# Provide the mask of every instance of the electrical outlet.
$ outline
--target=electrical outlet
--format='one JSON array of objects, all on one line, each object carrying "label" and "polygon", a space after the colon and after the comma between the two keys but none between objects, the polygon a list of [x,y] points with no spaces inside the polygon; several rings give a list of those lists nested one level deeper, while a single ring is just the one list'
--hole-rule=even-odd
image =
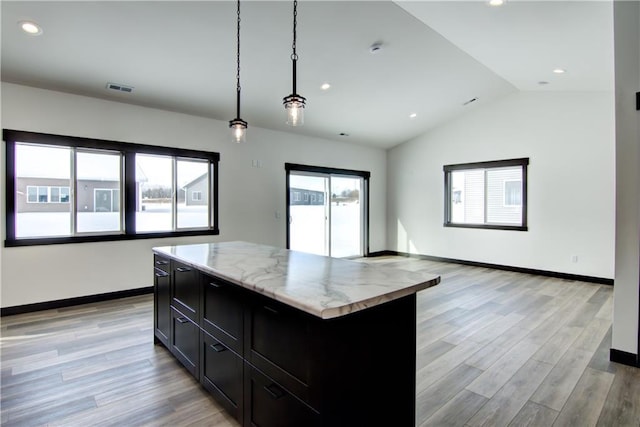
[{"label": "electrical outlet", "polygon": [[578,256],[576,255],[572,255],[571,258],[571,262],[573,263],[577,263],[578,261]]}]

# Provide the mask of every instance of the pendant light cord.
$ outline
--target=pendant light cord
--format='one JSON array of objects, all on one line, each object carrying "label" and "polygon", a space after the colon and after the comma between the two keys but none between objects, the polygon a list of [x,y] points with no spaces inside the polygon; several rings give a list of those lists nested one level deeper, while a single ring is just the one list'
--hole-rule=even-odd
[{"label": "pendant light cord", "polygon": [[290,58],[294,61],[298,59],[298,54],[297,56],[296,49],[297,33],[296,28],[297,30],[297,0],[294,0],[293,19],[293,39],[292,48],[293,52]]},{"label": "pendant light cord", "polygon": [[293,94],[297,94],[297,77],[296,64],[298,57],[296,50],[297,45],[296,40],[297,42],[297,0],[294,0],[293,17],[293,34],[292,51],[291,60],[292,58],[293,76]]},{"label": "pendant light cord", "polygon": [[237,3],[237,72],[236,76],[237,84],[237,113],[236,117],[240,119],[240,95],[241,91],[240,80],[240,25],[241,21],[240,12],[240,0],[238,0]]}]

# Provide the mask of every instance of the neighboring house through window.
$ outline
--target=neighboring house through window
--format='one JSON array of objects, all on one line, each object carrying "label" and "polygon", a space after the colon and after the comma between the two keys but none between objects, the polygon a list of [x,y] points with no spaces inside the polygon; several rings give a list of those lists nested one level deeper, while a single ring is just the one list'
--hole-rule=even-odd
[{"label": "neighboring house through window", "polygon": [[[218,153],[83,138],[8,130],[4,130],[7,151],[6,160],[6,246],[64,243],[210,234],[218,234],[217,207],[217,179]],[[193,204],[186,196],[187,189],[191,190]]]},{"label": "neighboring house through window", "polygon": [[449,165],[443,166],[445,181],[445,226],[456,227],[527,230],[527,167],[529,162],[528,158],[472,163]]}]

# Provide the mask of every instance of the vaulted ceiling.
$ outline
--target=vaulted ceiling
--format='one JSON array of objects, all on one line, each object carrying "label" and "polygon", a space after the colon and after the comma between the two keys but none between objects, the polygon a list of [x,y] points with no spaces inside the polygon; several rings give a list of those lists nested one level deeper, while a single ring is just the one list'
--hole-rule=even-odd
[{"label": "vaulted ceiling", "polygon": [[[254,126],[388,148],[410,139],[447,120],[518,91],[613,91],[613,18],[611,1],[509,1],[497,8],[484,1],[301,1],[298,6],[298,92],[307,98],[305,125],[297,129],[286,126],[282,98],[291,92],[292,3],[288,1],[241,1],[241,53],[242,117]],[[1,1],[2,37],[1,77],[3,81],[197,115],[227,121],[235,117],[235,45],[236,3],[232,1],[6,1]],[[21,31],[18,22],[32,19],[44,29],[40,36],[31,36]],[[105,88],[108,82],[133,86],[131,94]],[[373,54],[369,47],[377,42],[382,47]],[[330,83],[330,90],[321,90],[322,83]],[[552,72],[558,68],[567,71],[561,75]]]}]

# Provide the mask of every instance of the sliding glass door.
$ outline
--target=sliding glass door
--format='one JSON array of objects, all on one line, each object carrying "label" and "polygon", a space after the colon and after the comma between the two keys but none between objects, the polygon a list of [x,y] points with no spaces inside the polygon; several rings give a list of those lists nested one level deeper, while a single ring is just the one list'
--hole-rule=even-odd
[{"label": "sliding glass door", "polygon": [[367,194],[369,173],[365,172],[287,164],[287,206],[288,220],[287,233],[288,249],[328,256],[341,257],[364,256],[368,250],[367,238],[368,232]]}]

